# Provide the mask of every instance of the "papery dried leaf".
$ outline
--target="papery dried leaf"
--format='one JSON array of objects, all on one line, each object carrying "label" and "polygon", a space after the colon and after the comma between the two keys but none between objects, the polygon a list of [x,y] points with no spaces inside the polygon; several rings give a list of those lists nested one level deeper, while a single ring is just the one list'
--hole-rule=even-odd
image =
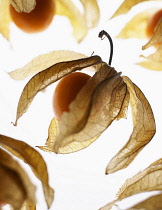
[{"label": "papery dried leaf", "polygon": [[11,21],[10,17],[9,4],[9,0],[1,0],[0,3],[0,32],[8,41],[9,39],[9,29],[10,19]]},{"label": "papery dried leaf", "polygon": [[[38,148],[46,152],[54,152],[54,148],[56,140],[56,136],[58,135],[58,120],[55,118],[53,118],[50,124],[48,131],[48,138],[45,144],[45,146],[38,146]],[[87,141],[82,142],[74,141],[70,143],[65,147],[59,149],[59,153],[64,154],[66,154],[78,151],[83,149],[87,147],[97,139],[100,135],[99,135],[92,138]]]},{"label": "papery dried leaf", "polygon": [[33,171],[36,176],[42,183],[43,188],[46,201],[48,208],[50,207],[53,201],[54,197],[54,191],[49,185],[49,181],[47,167],[45,162],[41,155],[33,148],[24,142],[22,141],[16,140],[12,138],[6,136],[0,135],[0,144],[4,145],[5,149],[6,149],[14,155],[15,155],[14,150],[16,153],[16,157],[18,153],[19,154],[19,158],[23,160],[25,162],[31,167]]},{"label": "papery dried leaf", "polygon": [[100,62],[101,62],[101,58],[98,56],[93,56],[88,58],[58,63],[37,74],[33,77],[32,77],[24,88],[18,103],[17,114],[15,125],[16,125],[18,120],[27,110],[32,101],[38,92],[44,89],[51,84],[55,82],[64,76],[70,73],[96,64]]},{"label": "papery dried leaf", "polygon": [[145,45],[141,48],[144,50],[150,47],[155,45],[156,44],[161,42],[162,44],[162,19],[158,24],[155,30],[153,35],[146,45]]},{"label": "papery dried leaf", "polygon": [[128,13],[131,8],[136,5],[143,2],[148,1],[159,1],[157,0],[125,0],[116,11],[111,18],[113,18],[120,15]]},{"label": "papery dried leaf", "polygon": [[32,201],[26,200],[28,201],[25,201],[21,209],[22,210],[36,210],[36,205],[31,202]]},{"label": "papery dried leaf", "polygon": [[135,205],[128,209],[126,210],[138,210],[136,209],[143,210],[145,209],[150,210],[157,210],[162,209],[162,194],[158,194],[158,195],[151,196],[151,197]]},{"label": "papery dried leaf", "polygon": [[134,159],[141,150],[150,142],[154,135],[156,130],[154,116],[150,105],[146,98],[140,89],[134,84],[131,81],[128,77],[123,77],[124,81],[127,85],[128,90],[130,94],[130,103],[132,110],[133,126],[133,130],[129,140],[126,144],[111,160],[108,165],[106,169],[107,174],[116,172],[117,171],[127,167]]},{"label": "papery dried leaf", "polygon": [[84,9],[85,16],[87,24],[87,26],[91,28],[96,26],[98,23],[100,15],[99,7],[98,4],[96,0],[80,0],[83,5]]},{"label": "papery dried leaf", "polygon": [[[87,140],[86,146],[93,142],[92,139],[98,137],[113,121],[119,113],[123,103],[126,92],[126,86],[123,80],[121,76],[120,78],[120,73],[116,73],[115,69],[111,68],[111,67],[104,63],[103,63],[100,68],[90,80],[86,84],[81,90],[78,94],[75,100],[69,106],[70,112],[64,112],[59,123],[59,132],[57,137],[56,135],[56,141],[54,146],[53,151],[60,154],[62,150],[68,151],[68,147],[72,145],[73,142],[76,147],[76,142],[82,143],[82,148]],[[74,147],[73,152],[81,149]]]},{"label": "papery dried leaf", "polygon": [[127,112],[129,104],[130,96],[129,91],[128,93],[128,89],[125,94],[125,97],[122,105],[119,113],[115,119],[116,120],[120,120],[122,118],[126,119],[127,117]]},{"label": "papery dried leaf", "polygon": [[45,146],[37,146],[37,147],[46,152],[53,152],[53,147],[55,143],[56,137],[58,134],[58,120],[55,118],[54,117],[51,121],[48,131],[48,138],[45,144]]},{"label": "papery dried leaf", "polygon": [[14,172],[10,170],[9,170],[4,167],[0,165],[0,197],[3,202],[4,200],[4,203],[8,203],[13,206],[14,210],[19,210],[21,207],[23,203],[26,198],[26,195],[25,190],[22,183],[20,179],[17,175],[18,174]]},{"label": "papery dried leaf", "polygon": [[162,71],[162,64],[157,63],[152,61],[149,59],[142,61],[137,64],[147,69],[159,71]]},{"label": "papery dried leaf", "polygon": [[12,4],[16,11],[21,12],[25,12],[29,13],[30,12],[34,9],[36,4],[36,0],[29,0],[31,1],[27,0],[10,0],[11,5]]},{"label": "papery dried leaf", "polygon": [[147,57],[141,55],[141,58],[142,56],[145,60],[142,61],[138,63],[137,64],[143,67],[151,70],[162,71],[162,55],[161,57],[162,51],[162,44],[160,44],[156,51],[152,54]]},{"label": "papery dried leaf", "polygon": [[5,203],[9,203],[15,209],[20,209],[23,203],[26,199],[30,199],[34,204],[35,202],[35,187],[31,182],[28,176],[16,160],[13,159],[11,155],[0,148],[0,200],[4,201]]},{"label": "papery dried leaf", "polygon": [[57,63],[62,62],[78,59],[84,58],[88,57],[84,55],[83,54],[74,52],[75,51],[63,50],[59,50],[57,51],[53,51],[46,54],[43,54],[36,57],[26,65],[23,67],[15,70],[9,73],[9,74],[12,78],[16,80],[20,80],[24,79],[41,71]]},{"label": "papery dried leaf", "polygon": [[142,171],[141,171],[131,178],[127,180],[126,181],[120,189],[118,193],[118,200],[121,200],[127,197],[137,194],[137,193],[146,192],[160,190],[162,190],[162,164],[158,164],[158,161],[157,164],[151,165]]},{"label": "papery dried leaf", "polygon": [[88,29],[85,16],[81,14],[81,13],[77,7],[74,4],[71,0],[57,0],[56,2],[55,0],[56,8],[56,14],[68,17],[73,27],[73,34],[77,41],[79,42],[83,40],[83,39],[86,35],[88,31]]},{"label": "papery dried leaf", "polygon": [[[79,107],[84,106],[82,107],[86,107],[86,105],[90,104],[91,97],[93,90],[105,77],[109,75],[110,76],[116,73],[117,72],[112,69],[111,68],[107,69],[107,65],[106,64],[106,69],[102,71],[102,75],[103,74],[101,77],[101,73],[98,72],[95,78],[88,86],[91,88],[88,88],[88,92],[87,94],[87,90],[85,90],[86,94],[84,93],[80,96],[80,100],[82,101],[76,102],[80,104]],[[58,134],[59,129],[58,126],[58,121],[55,117],[54,120],[53,118],[49,127],[49,131],[48,138],[46,144],[47,146],[38,147],[41,149],[45,151],[52,152],[54,152],[54,148],[56,141],[56,137]],[[63,147],[59,148],[59,153],[69,153],[77,151],[87,147],[88,146],[98,138],[98,136],[94,136],[96,137],[90,138],[86,141],[82,142],[74,141],[70,143],[65,147]],[[86,96],[87,100],[86,102],[84,101],[83,100],[83,96]],[[77,116],[79,116],[79,113],[78,110],[76,110],[74,111],[77,112]],[[75,122],[74,119],[70,121],[72,122],[70,123]],[[81,112],[82,112],[81,114],[83,114],[83,110],[79,110]],[[77,106],[76,109],[78,106],[77,104]],[[68,126],[69,128],[69,123]]]},{"label": "papery dried leaf", "polygon": [[148,23],[148,21],[150,17],[154,12],[154,9],[148,9],[150,10],[146,10],[143,12],[139,13],[132,18],[124,27],[120,32],[117,37],[118,38],[126,39],[129,38],[135,38],[142,39],[146,38],[146,27]]},{"label": "papery dried leaf", "polygon": [[110,210],[113,206],[114,205],[115,205],[118,200],[116,200],[118,199],[114,200],[111,202],[100,208],[99,210]]},{"label": "papery dried leaf", "polygon": [[106,205],[99,210],[109,210],[115,203],[133,195],[144,192],[148,192],[153,191],[162,190],[162,163],[161,165],[162,159],[160,159],[156,161],[148,167],[142,171],[141,171],[134,176],[128,179],[122,186],[117,194],[117,199]]},{"label": "papery dried leaf", "polygon": [[154,166],[162,164],[162,158],[159,159],[155,161],[151,164],[150,165],[150,166]]}]

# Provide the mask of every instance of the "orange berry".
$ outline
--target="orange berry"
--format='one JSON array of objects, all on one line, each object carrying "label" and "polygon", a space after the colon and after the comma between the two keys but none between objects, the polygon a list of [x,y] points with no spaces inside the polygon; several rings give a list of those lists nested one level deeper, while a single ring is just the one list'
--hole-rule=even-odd
[{"label": "orange berry", "polygon": [[17,26],[19,28],[25,32],[29,33],[33,33],[40,32],[44,30],[49,26],[53,19],[55,11],[55,7],[54,0],[36,0],[36,5],[34,9],[29,13],[23,12],[20,13],[16,11],[14,7],[10,4],[10,11],[11,17],[13,21]]},{"label": "orange berry", "polygon": [[74,72],[62,78],[56,87],[54,92],[53,99],[53,108],[56,118],[60,120],[62,113],[66,111],[67,112],[69,111],[69,107],[70,103],[74,100],[78,93],[91,77],[91,76],[88,75],[84,73],[78,72]]},{"label": "orange berry", "polygon": [[162,17],[162,9],[160,10],[159,10],[152,16],[150,18],[148,22],[146,30],[146,34],[148,37],[149,39],[154,33],[155,29]]}]

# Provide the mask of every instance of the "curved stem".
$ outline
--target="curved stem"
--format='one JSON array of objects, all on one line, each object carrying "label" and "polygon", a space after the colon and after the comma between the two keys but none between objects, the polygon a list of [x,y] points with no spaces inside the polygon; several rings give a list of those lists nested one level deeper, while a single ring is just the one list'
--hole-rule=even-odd
[{"label": "curved stem", "polygon": [[100,37],[102,41],[105,37],[104,37],[105,35],[108,39],[110,44],[110,55],[108,64],[111,66],[112,59],[113,55],[113,42],[111,37],[106,31],[102,30],[101,32],[100,30],[98,37]]}]

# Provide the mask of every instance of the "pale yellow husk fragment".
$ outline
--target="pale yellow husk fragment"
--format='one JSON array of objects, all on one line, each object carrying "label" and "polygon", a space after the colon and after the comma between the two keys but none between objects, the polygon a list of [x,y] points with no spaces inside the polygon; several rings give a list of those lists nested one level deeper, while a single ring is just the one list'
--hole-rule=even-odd
[{"label": "pale yellow husk fragment", "polygon": [[56,3],[56,14],[68,17],[72,25],[73,29],[73,36],[75,37],[78,42],[82,41],[83,39],[86,35],[88,31],[88,27],[86,23],[86,19],[84,15],[79,10],[71,0],[58,0],[54,3]]},{"label": "pale yellow husk fragment", "polygon": [[10,0],[10,2],[14,7],[16,11],[21,12],[25,12],[29,13],[30,12],[35,8],[36,4],[36,0]]},{"label": "pale yellow husk fragment", "polygon": [[31,60],[31,61],[21,68],[15,70],[11,72],[9,72],[9,74],[13,79],[18,80],[22,80],[28,77],[36,74],[44,70],[57,63],[62,62],[73,60],[81,58],[86,58],[87,56],[83,54],[68,50],[59,50],[57,51],[51,51],[51,52],[40,55]]},{"label": "pale yellow husk fragment", "polygon": [[91,28],[97,26],[99,21],[100,16],[100,12],[98,4],[99,3],[95,0],[80,0],[84,8],[84,12],[88,28]]},{"label": "pale yellow husk fragment", "polygon": [[[113,18],[120,15],[125,14],[129,12],[131,8],[140,3],[147,1],[153,1],[151,0],[124,0],[122,4],[120,6],[115,12],[111,18]],[[155,1],[159,1],[157,0],[152,0]]]},{"label": "pale yellow husk fragment", "polygon": [[9,27],[11,19],[10,18],[9,3],[10,5],[9,0],[1,0],[0,3],[0,32],[8,41],[10,37],[9,34]]},{"label": "pale yellow husk fragment", "polygon": [[146,56],[141,55],[140,57],[145,59],[143,59],[143,60],[137,63],[139,65],[143,67],[151,70],[162,71],[162,55],[161,57],[162,51],[162,44],[161,44],[156,48],[155,52],[146,57]]}]

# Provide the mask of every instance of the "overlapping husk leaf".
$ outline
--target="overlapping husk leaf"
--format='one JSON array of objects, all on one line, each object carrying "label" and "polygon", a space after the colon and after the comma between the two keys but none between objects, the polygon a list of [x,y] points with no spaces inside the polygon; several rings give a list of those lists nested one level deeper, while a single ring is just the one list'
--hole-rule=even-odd
[{"label": "overlapping husk leaf", "polygon": [[109,163],[106,169],[106,174],[112,173],[123,168],[127,167],[138,154],[153,137],[155,133],[156,128],[155,126],[155,122],[152,110],[146,98],[140,89],[127,77],[123,77],[124,81],[127,85],[128,91],[130,95],[130,103],[132,111],[133,125],[133,130],[128,142],[126,144],[112,159]]},{"label": "overlapping husk leaf", "polygon": [[[120,73],[117,73],[114,69],[103,63],[100,68],[95,74],[87,83],[78,94],[76,99],[70,105],[70,112],[63,114],[61,120],[58,125],[58,133],[51,149],[53,151],[57,153],[65,153],[74,152],[79,150],[87,146],[99,137],[102,132],[110,125],[119,113],[125,97],[126,90],[126,86],[123,81],[122,77],[120,77]],[[50,134],[49,136],[48,142],[54,141]],[[49,135],[53,129],[52,126],[49,130]]]},{"label": "overlapping husk leaf", "polygon": [[[152,138],[155,133],[155,120],[150,105],[141,90],[126,77],[121,77],[119,73],[115,72],[114,69],[108,66],[104,63],[88,83],[83,88],[79,93],[74,101],[70,105],[70,112],[63,114],[60,123],[55,119],[52,120],[49,129],[49,136],[45,147],[39,147],[45,151],[60,153],[68,153],[80,150],[88,146],[97,139],[104,130],[108,128],[111,123],[116,119],[125,118],[129,102],[132,108],[133,122],[133,131],[128,142],[111,160],[106,169],[106,173],[113,173],[128,166],[136,156]],[[107,73],[111,71],[111,75]]]},{"label": "overlapping husk leaf", "polygon": [[34,204],[29,200],[27,200],[27,202],[26,200],[21,208],[21,210],[36,210],[37,208],[36,209],[36,204]]},{"label": "overlapping husk leaf", "polygon": [[[146,1],[153,1],[151,0],[130,0],[132,1],[128,0],[124,0],[120,6],[115,12],[111,18],[117,17],[117,16],[128,13],[132,8],[133,7],[138,4]],[[157,0],[152,0],[155,1],[159,1]]]},{"label": "overlapping husk leaf", "polygon": [[[54,199],[54,191],[49,185],[49,181],[47,167],[45,162],[43,158],[40,154],[40,153],[26,143],[22,141],[18,140],[2,135],[0,135],[0,146],[1,146],[7,150],[15,156],[22,160],[30,166],[36,176],[41,182],[43,187],[45,199],[48,207],[49,209]],[[25,184],[28,185],[29,189],[28,195],[30,191],[31,194],[35,194],[35,192],[34,188],[30,187],[30,185],[29,180],[27,183],[27,179],[25,175],[24,174]],[[23,202],[26,201],[26,206],[28,205],[32,207],[31,209],[35,207],[33,207],[34,203],[33,200],[29,199],[28,198],[27,195],[23,201]],[[5,157],[5,154],[2,150],[0,153],[3,157],[1,159]],[[10,162],[10,166],[11,168],[15,165]],[[9,154],[8,158],[8,162],[11,158],[11,157]],[[10,188],[6,188],[6,190],[10,191]],[[31,200],[30,204],[29,202]]]},{"label": "overlapping husk leaf", "polygon": [[84,58],[88,57],[83,54],[68,50],[59,50],[55,51],[51,51],[51,52],[40,55],[31,60],[31,61],[21,68],[17,69],[13,71],[9,72],[10,77],[16,80],[22,80],[28,78],[26,77],[32,76],[48,68],[57,63],[62,62],[74,60],[82,58]]},{"label": "overlapping husk leaf", "polygon": [[162,60],[161,56],[162,52],[162,44],[160,44],[157,48],[155,52],[146,57],[146,56],[141,55],[141,58],[143,58],[142,61],[138,62],[137,64],[143,67],[151,70],[162,71]]},{"label": "overlapping husk leaf", "polygon": [[35,186],[31,182],[27,174],[26,173],[16,160],[13,159],[11,155],[4,150],[0,148],[0,200],[11,205],[12,206],[14,210],[19,210],[22,206],[25,200],[31,200],[32,203],[35,203]]},{"label": "overlapping husk leaf", "polygon": [[152,210],[157,210],[162,209],[162,201],[161,203],[162,198],[162,194],[160,194],[152,196],[145,200],[141,202],[140,202],[137,204],[129,208],[128,210],[135,210],[139,209],[139,210],[143,209]]},{"label": "overlapping husk leaf", "polygon": [[68,74],[81,69],[94,65],[99,62],[101,62],[101,58],[97,56],[93,56],[89,58],[75,60],[64,62],[57,63],[42,71],[41,71],[31,78],[27,84],[24,88],[20,97],[17,110],[17,113],[15,125],[16,125],[18,120],[27,110],[32,101],[38,92],[44,89],[51,84],[57,81]]},{"label": "overlapping husk leaf", "polygon": [[161,193],[157,195],[155,195],[135,205],[128,209],[161,209],[162,205],[161,206],[162,190],[162,159],[159,159],[153,163],[148,167],[142,171],[141,171],[131,178],[128,179],[122,186],[117,194],[117,199],[109,203],[100,209],[101,210],[107,210],[111,209],[113,205],[119,201],[120,201],[133,195],[144,192],[156,191],[160,191]]},{"label": "overlapping husk leaf", "polygon": [[118,120],[121,118],[126,118],[127,109],[130,102],[132,108],[133,122],[133,131],[128,142],[110,162],[105,173],[112,173],[128,166],[136,156],[152,138],[155,133],[155,123],[153,114],[149,103],[144,95],[139,88],[126,77],[121,77],[121,73],[117,73],[117,71],[103,62],[99,56],[91,56],[91,57],[58,63],[40,72],[31,78],[24,88],[24,89],[19,100],[17,112],[16,125],[18,120],[27,110],[32,101],[38,92],[70,73],[92,66],[96,67],[96,72],[78,94],[75,100],[70,105],[70,112],[64,112],[59,122],[55,119],[52,120],[48,131],[49,135],[45,146],[39,147],[43,150],[58,153],[69,153],[78,151],[88,146],[98,138],[111,124],[114,120]]}]

